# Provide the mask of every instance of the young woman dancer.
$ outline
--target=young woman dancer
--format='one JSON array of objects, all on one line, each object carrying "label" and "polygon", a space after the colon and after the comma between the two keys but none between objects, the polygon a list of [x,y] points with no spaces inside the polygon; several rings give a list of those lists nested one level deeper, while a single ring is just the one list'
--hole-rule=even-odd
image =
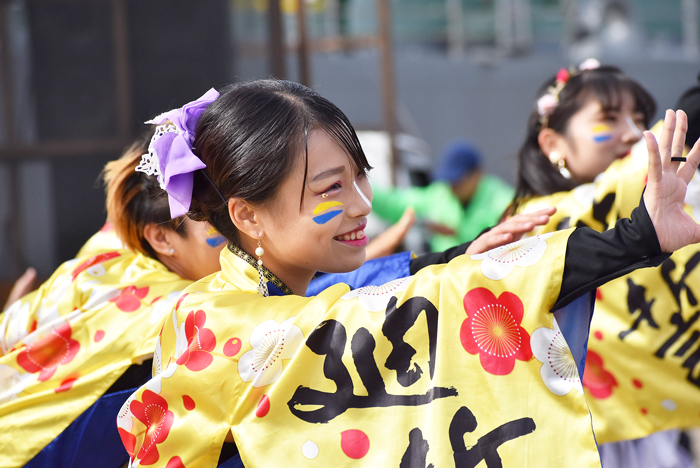
[{"label": "young woman dancer", "polygon": [[[338,284],[309,299],[302,296],[316,271],[341,272],[355,269],[364,262],[365,218],[371,209],[371,190],[364,175],[369,168],[349,121],[334,105],[305,87],[289,82],[264,80],[226,87],[220,96],[205,95],[203,107],[196,102],[158,117],[169,137],[146,163],[150,172],[183,176],[172,188],[181,212],[211,223],[230,243],[221,255],[222,271],[188,287],[165,324],[154,355],[155,376],[128,400],[116,423],[134,466],[213,466],[227,437],[237,441],[246,467],[311,464],[341,466],[348,464],[419,466],[451,464],[474,466],[480,462],[546,466],[600,466],[584,398],[577,392],[552,391],[534,356],[548,341],[531,339],[557,328],[549,312],[617,274],[661,262],[667,252],[700,239],[700,228],[680,209],[685,187],[700,159],[700,150],[692,151],[685,166],[669,160],[680,155],[671,138],[683,138],[682,119],[670,112],[660,151],[650,135],[650,178],[643,202],[632,216],[604,235],[583,229],[534,238],[473,258],[461,255],[445,265],[434,266],[365,294]],[[556,348],[565,362],[574,362],[565,346]]]},{"label": "young woman dancer", "polygon": [[120,159],[107,164],[104,175],[106,185],[108,216],[126,249],[104,249],[92,241],[89,254],[64,263],[38,290],[16,301],[0,318],[0,466],[56,467],[63,466],[120,466],[127,460],[117,432],[110,423],[128,395],[150,378],[150,360],[163,319],[182,290],[193,281],[219,269],[218,257],[224,243],[222,237],[209,231],[206,225],[182,217],[171,219],[167,196],[155,179],[134,171],[150,141],[149,135],[133,145]]},{"label": "young woman dancer", "polygon": [[[599,288],[591,326],[591,337],[583,384],[591,409],[596,437],[606,466],[638,466],[640,458],[651,464],[662,451],[663,466],[676,467],[692,465],[683,451],[668,450],[678,439],[678,431],[658,434],[642,442],[606,443],[641,438],[663,429],[698,425],[697,399],[700,395],[692,359],[695,310],[693,291],[700,292],[700,284],[692,273],[699,247],[692,245],[678,251],[660,267],[630,274]],[[648,156],[640,134],[651,122],[655,109],[654,101],[639,85],[614,67],[582,67],[561,71],[540,89],[536,105],[529,119],[526,139],[519,153],[518,193],[514,205],[520,213],[542,206],[556,206],[558,211],[546,226],[535,231],[539,234],[571,226],[587,226],[603,231],[631,212],[646,186]],[[694,178],[689,185],[684,210],[697,219],[694,207],[700,205]],[[656,135],[662,131],[660,122],[655,128]]]}]

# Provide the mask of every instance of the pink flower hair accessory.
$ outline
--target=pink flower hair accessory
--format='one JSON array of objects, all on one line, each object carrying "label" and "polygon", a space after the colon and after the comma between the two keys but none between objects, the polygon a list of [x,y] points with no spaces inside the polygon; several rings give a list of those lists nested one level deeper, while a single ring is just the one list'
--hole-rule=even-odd
[{"label": "pink flower hair accessory", "polygon": [[547,89],[547,92],[537,100],[537,111],[540,118],[540,122],[543,128],[547,128],[549,116],[553,114],[559,103],[559,95],[570,79],[582,73],[583,71],[596,69],[601,66],[599,60],[592,58],[588,58],[577,67],[573,67],[569,69],[561,68],[556,75],[555,84]]}]

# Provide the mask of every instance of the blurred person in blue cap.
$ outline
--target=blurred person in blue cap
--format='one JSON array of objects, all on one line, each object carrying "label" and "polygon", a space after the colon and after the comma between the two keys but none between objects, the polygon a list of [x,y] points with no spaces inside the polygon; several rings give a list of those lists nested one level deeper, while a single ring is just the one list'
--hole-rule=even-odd
[{"label": "blurred person in blue cap", "polygon": [[476,238],[483,229],[496,225],[512,199],[514,192],[513,188],[497,177],[482,172],[480,152],[474,145],[461,139],[446,146],[438,164],[432,175],[433,182],[424,187],[396,188],[374,186],[373,212],[386,221],[393,223],[397,222],[407,208],[413,208],[417,217],[432,233],[429,243],[432,251],[441,251]]}]

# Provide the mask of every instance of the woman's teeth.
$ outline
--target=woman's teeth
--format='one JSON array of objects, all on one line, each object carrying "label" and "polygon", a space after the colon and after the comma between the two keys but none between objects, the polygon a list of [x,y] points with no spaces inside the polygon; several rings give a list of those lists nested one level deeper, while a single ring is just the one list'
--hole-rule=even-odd
[{"label": "woman's teeth", "polygon": [[366,236],[363,230],[357,230],[359,231],[354,231],[350,233],[335,237],[336,240],[347,241],[362,239]]}]

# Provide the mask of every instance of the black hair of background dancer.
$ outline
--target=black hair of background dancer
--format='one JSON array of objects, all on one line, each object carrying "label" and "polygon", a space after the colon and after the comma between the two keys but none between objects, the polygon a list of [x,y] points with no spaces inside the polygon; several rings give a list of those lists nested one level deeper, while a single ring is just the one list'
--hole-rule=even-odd
[{"label": "black hair of background dancer", "polygon": [[[648,127],[656,111],[656,103],[653,97],[637,82],[623,73],[619,68],[611,66],[602,66],[596,69],[585,70],[569,79],[565,86],[559,94],[559,105],[549,117],[547,126],[562,135],[566,134],[570,118],[577,112],[592,98],[598,99],[605,111],[614,111],[620,108],[624,91],[630,92],[635,100],[635,111],[644,114],[644,124]],[[553,76],[538,90],[535,106],[528,120],[526,138],[518,153],[518,170],[516,192],[511,210],[516,210],[518,204],[528,197],[547,195],[561,191],[569,191],[582,183],[578,180],[565,178],[543,153],[538,142],[538,135],[543,128],[536,104],[537,99],[548,92],[548,88],[555,85],[557,76]]]},{"label": "black hair of background dancer", "polygon": [[678,101],[676,108],[684,111],[688,117],[688,130],[686,134],[686,145],[691,148],[700,137],[700,73],[698,76],[698,84],[685,91]]},{"label": "black hair of background dancer", "polygon": [[106,191],[106,204],[108,220],[112,222],[117,235],[128,248],[142,253],[154,259],[158,258],[155,251],[144,237],[144,229],[147,224],[158,224],[175,232],[185,239],[188,234],[184,224],[184,217],[171,218],[167,192],[161,188],[156,178],[134,170],[141,161],[141,156],[148,151],[148,146],[156,126],[151,126],[131,145],[119,159],[107,163],[102,173],[102,177]]}]

